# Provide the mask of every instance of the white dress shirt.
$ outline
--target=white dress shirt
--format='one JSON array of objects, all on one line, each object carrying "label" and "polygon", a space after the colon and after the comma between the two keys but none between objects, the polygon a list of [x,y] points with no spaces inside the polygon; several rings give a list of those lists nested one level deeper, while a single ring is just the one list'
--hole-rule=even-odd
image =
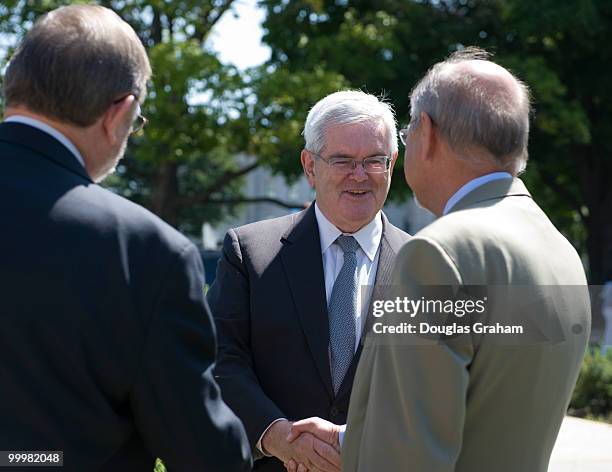
[{"label": "white dress shirt", "polygon": [[38,129],[50,135],[62,143],[75,157],[81,165],[85,168],[85,164],[82,156],[74,144],[63,134],[54,128],[47,124],[33,118],[16,114],[18,115],[13,115],[5,119],[4,122],[14,122],[24,124]]},{"label": "white dress shirt", "polygon": [[465,184],[450,197],[445,206],[442,214],[445,215],[466,195],[475,189],[483,185],[492,181],[506,178],[511,179],[513,178],[511,174],[506,172],[492,172],[494,173],[487,174],[474,179]]},{"label": "white dress shirt", "polygon": [[[334,243],[338,237],[343,234],[353,236],[360,246],[357,251],[358,291],[357,311],[355,322],[355,351],[357,350],[365,324],[377,271],[383,227],[380,210],[371,222],[356,232],[351,234],[342,232],[327,219],[315,201],[315,214],[319,230],[320,241],[326,290],[326,301],[329,306],[333,286],[344,262],[344,254],[340,246]],[[269,455],[263,451],[261,440],[265,434],[273,424],[286,418],[278,418],[271,423],[262,434],[255,447],[265,456]]]},{"label": "white dress shirt", "polygon": [[319,230],[327,301],[328,306],[330,300],[334,283],[344,263],[344,254],[339,245],[334,243],[339,236],[343,234],[353,236],[358,243],[360,247],[357,251],[358,291],[357,311],[355,322],[355,352],[359,345],[368,310],[376,275],[379,257],[379,249],[382,236],[382,218],[379,211],[372,221],[354,234],[343,233],[328,220],[315,202],[315,213]]}]

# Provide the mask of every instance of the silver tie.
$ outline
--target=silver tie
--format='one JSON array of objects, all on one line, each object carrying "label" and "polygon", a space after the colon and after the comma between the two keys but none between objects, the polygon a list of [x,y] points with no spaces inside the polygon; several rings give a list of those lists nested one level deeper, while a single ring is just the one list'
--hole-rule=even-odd
[{"label": "silver tie", "polygon": [[355,321],[357,309],[358,284],[357,277],[357,261],[356,252],[359,247],[358,242],[351,236],[340,235],[336,241],[344,252],[344,263],[334,283],[329,305],[329,320],[331,355],[331,371],[334,390],[337,394],[344,377],[351,363],[354,354],[355,340]]}]

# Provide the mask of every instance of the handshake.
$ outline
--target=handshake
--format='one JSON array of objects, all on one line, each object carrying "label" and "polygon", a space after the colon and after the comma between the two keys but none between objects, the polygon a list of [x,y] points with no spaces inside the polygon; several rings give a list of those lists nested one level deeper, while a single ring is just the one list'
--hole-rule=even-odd
[{"label": "handshake", "polygon": [[291,422],[287,420],[279,420],[271,426],[262,439],[262,446],[263,450],[281,460],[288,472],[339,472],[341,468],[341,462],[339,438],[342,427],[317,417],[313,417],[295,422]]}]

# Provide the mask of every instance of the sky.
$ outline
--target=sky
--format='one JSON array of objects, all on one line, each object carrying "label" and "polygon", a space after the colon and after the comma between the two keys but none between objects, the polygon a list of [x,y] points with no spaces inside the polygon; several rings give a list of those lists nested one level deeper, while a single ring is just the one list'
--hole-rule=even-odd
[{"label": "sky", "polygon": [[[265,62],[270,56],[270,49],[261,43],[262,32],[261,25],[265,17],[265,11],[256,5],[257,0],[236,0],[232,8],[225,13],[215,26],[207,42],[207,46],[218,53],[221,61],[226,64],[232,64],[242,70]],[[5,52],[5,48],[12,43],[5,35],[0,34],[0,58]],[[0,73],[5,72],[0,69]]]},{"label": "sky", "polygon": [[219,53],[219,58],[223,63],[232,64],[241,69],[258,65],[266,61],[270,56],[270,49],[261,43],[262,32],[261,24],[265,17],[265,11],[255,5],[258,0],[236,0],[233,7],[233,11],[227,11],[215,26],[207,43],[210,48]]}]

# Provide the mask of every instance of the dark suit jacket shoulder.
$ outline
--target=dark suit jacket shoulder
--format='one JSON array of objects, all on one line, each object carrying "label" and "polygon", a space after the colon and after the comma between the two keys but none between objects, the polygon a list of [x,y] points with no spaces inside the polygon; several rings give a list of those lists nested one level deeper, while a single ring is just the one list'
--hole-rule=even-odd
[{"label": "dark suit jacket shoulder", "polygon": [[252,223],[234,229],[230,229],[225,237],[223,255],[228,256],[235,254],[240,257],[242,263],[251,267],[254,272],[262,272],[267,264],[274,258],[278,256],[278,252],[282,249],[283,243],[283,239],[290,228],[294,226],[296,221],[301,220],[302,214],[298,213]]}]

